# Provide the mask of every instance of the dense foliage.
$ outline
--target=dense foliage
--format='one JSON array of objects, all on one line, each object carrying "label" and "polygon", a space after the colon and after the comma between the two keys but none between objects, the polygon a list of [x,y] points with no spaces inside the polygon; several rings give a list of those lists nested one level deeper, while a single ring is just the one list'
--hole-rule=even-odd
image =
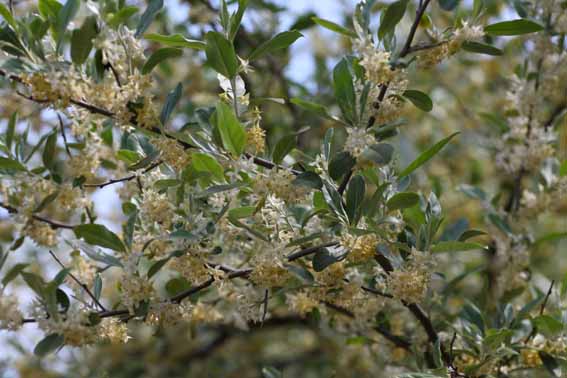
[{"label": "dense foliage", "polygon": [[[188,1],[189,17],[170,17],[187,5],[164,6],[163,0],[140,2],[120,0],[25,0],[0,3],[0,74],[1,78],[0,203],[2,207],[0,265],[0,348],[7,356],[0,368],[1,376],[42,377],[560,377],[567,366],[567,260],[561,253],[567,234],[567,82],[567,3],[559,0],[493,1],[424,0],[362,1],[333,22],[312,13],[293,15],[289,9],[264,0]],[[309,49],[301,64],[312,61],[315,71],[305,80],[285,68],[299,42]]]}]

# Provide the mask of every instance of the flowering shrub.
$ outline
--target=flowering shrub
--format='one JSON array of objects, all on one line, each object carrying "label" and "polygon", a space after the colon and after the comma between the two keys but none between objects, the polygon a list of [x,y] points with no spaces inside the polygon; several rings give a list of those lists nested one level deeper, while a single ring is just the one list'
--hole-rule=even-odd
[{"label": "flowering shrub", "polygon": [[[190,21],[172,26],[160,0],[134,5],[122,1],[38,0],[1,4],[2,131],[0,165],[3,248],[0,257],[0,327],[7,338],[27,339],[30,327],[43,334],[34,347],[18,347],[19,364],[6,362],[6,374],[22,376],[149,377],[229,376],[262,377],[304,376],[309,377],[525,377],[561,376],[567,360],[565,328],[567,279],[560,282],[566,259],[558,256],[566,233],[560,226],[566,211],[567,172],[565,112],[567,101],[566,3],[554,0],[515,1],[512,6],[481,0],[469,5],[447,0],[360,1],[344,26],[309,14],[300,16],[289,31],[275,31],[282,8],[265,1],[190,1]],[[338,53],[315,51],[316,71],[312,84],[295,82],[282,70],[291,46],[309,30],[325,29],[344,44]],[[474,106],[452,115],[451,102],[441,94],[433,99],[421,89],[454,77],[443,86]],[[457,165],[478,160],[484,154],[487,175],[478,165],[471,178]],[[498,80],[489,81],[491,64],[503,70]],[[467,75],[483,77],[475,83],[464,83]],[[466,126],[463,117],[471,117],[474,127]],[[253,27],[257,15],[266,23]]]}]

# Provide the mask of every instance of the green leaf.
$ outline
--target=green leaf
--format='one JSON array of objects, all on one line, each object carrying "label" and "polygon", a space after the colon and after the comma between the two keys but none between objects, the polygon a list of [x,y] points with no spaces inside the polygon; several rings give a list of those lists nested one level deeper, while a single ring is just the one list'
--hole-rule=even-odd
[{"label": "green leaf", "polygon": [[248,5],[248,0],[238,0],[239,5],[237,10],[230,19],[229,31],[228,33],[230,41],[233,41],[240,27],[241,22],[245,11]]},{"label": "green leaf", "polygon": [[115,28],[122,24],[127,23],[128,19],[138,12],[139,8],[135,6],[125,6],[115,13],[109,18],[108,23],[110,26]]},{"label": "green leaf", "polygon": [[174,90],[170,91],[168,95],[165,103],[162,109],[160,116],[161,125],[165,125],[170,116],[179,100],[181,96],[182,92],[182,85],[183,84],[179,83]]},{"label": "green leaf", "polygon": [[126,248],[120,238],[115,234],[104,226],[97,224],[83,224],[75,227],[73,230],[77,238],[83,238],[88,243],[92,245],[97,245],[102,247],[111,249],[116,251],[125,252]]},{"label": "green leaf", "polygon": [[459,3],[459,0],[438,0],[438,2],[441,8],[446,11],[451,11],[455,9]]},{"label": "green leaf", "polygon": [[382,17],[380,26],[378,32],[378,37],[381,41],[385,36],[391,32],[393,32],[396,26],[402,19],[406,11],[408,0],[399,0],[390,4],[386,10],[384,16]]},{"label": "green leaf", "polygon": [[13,112],[11,116],[8,125],[6,133],[6,146],[9,152],[11,148],[15,133],[15,129],[17,121],[17,112]]},{"label": "green leaf", "polygon": [[355,224],[359,218],[361,213],[361,206],[363,202],[365,194],[365,182],[363,176],[357,175],[350,180],[346,195],[346,212],[351,222],[351,224]]},{"label": "green leaf", "polygon": [[323,182],[320,176],[313,172],[302,172],[293,180],[293,184],[303,186],[308,188],[317,189],[321,189],[323,185]]},{"label": "green leaf", "polygon": [[39,357],[43,357],[53,352],[64,344],[64,337],[59,334],[50,334],[40,341],[36,346],[34,350],[34,354]]},{"label": "green leaf", "polygon": [[247,218],[251,216],[255,213],[256,209],[256,206],[244,206],[242,207],[234,208],[229,210],[228,215],[230,218],[237,219]]},{"label": "green leaf", "polygon": [[201,172],[209,172],[214,177],[216,181],[224,182],[225,181],[223,168],[214,157],[204,153],[192,153],[192,164],[196,171]]},{"label": "green leaf", "polygon": [[145,39],[163,44],[170,47],[176,47],[187,48],[204,51],[206,47],[206,43],[202,41],[188,39],[180,34],[166,35],[152,33],[150,34],[145,34],[144,37]]},{"label": "green leaf", "polygon": [[389,210],[392,211],[401,209],[410,208],[414,206],[419,203],[419,195],[415,193],[411,192],[401,192],[396,194],[389,199],[386,204]]},{"label": "green leaf", "polygon": [[216,117],[217,125],[224,147],[236,157],[240,156],[243,153],[246,141],[246,133],[243,126],[242,126],[231,108],[223,102],[219,102],[216,107]]},{"label": "green leaf", "polygon": [[150,73],[155,66],[165,60],[170,58],[179,57],[183,54],[182,50],[177,48],[161,48],[153,53],[148,59],[142,68],[142,74],[146,74]]},{"label": "green leaf", "polygon": [[348,60],[344,57],[335,67],[333,71],[333,80],[335,96],[344,118],[353,126],[356,124],[357,117],[356,110],[356,98],[352,74],[350,69]]},{"label": "green leaf", "polygon": [[264,55],[281,49],[285,49],[295,42],[298,38],[303,37],[301,33],[295,30],[280,33],[275,36],[271,39],[263,43],[259,46],[249,55],[248,60],[251,61],[259,58]]},{"label": "green leaf", "polygon": [[333,22],[328,20],[323,19],[316,17],[315,17],[310,18],[317,24],[323,27],[332,31],[343,35],[352,38],[357,38],[357,34],[353,31]]},{"label": "green leaf", "polygon": [[173,278],[166,283],[165,287],[168,294],[172,297],[191,288],[191,285],[186,279],[182,278]]},{"label": "green leaf", "polygon": [[71,39],[71,57],[74,64],[81,65],[86,61],[93,46],[93,38],[95,38],[98,32],[97,27],[97,21],[95,16],[91,16],[86,18],[81,28],[73,31]]},{"label": "green leaf", "polygon": [[495,36],[512,36],[525,34],[537,32],[542,30],[545,28],[543,26],[535,22],[525,19],[515,19],[517,20],[505,21],[486,26],[484,30],[487,34]]},{"label": "green leaf", "polygon": [[463,50],[474,53],[484,54],[494,56],[499,56],[503,55],[503,51],[491,45],[470,41],[465,41],[461,46]]},{"label": "green leaf", "polygon": [[549,315],[543,314],[545,315],[540,315],[533,320],[533,322],[537,328],[538,332],[540,332],[549,337],[553,337],[562,331],[564,327],[563,323],[559,320]]},{"label": "green leaf", "polygon": [[214,70],[229,79],[233,79],[237,74],[239,65],[233,44],[220,33],[211,31],[207,33],[205,37],[206,44],[205,53],[206,51],[207,62]]},{"label": "green leaf", "polygon": [[567,238],[567,232],[552,232],[538,238],[534,243],[534,245],[539,245],[548,242],[553,242],[557,241],[561,239]]},{"label": "green leaf", "polygon": [[329,170],[329,174],[333,180],[337,180],[350,171],[354,166],[356,161],[347,151],[342,151],[334,156],[329,163],[328,170]]},{"label": "green leaf", "polygon": [[309,101],[299,98],[295,97],[290,99],[290,102],[304,109],[315,113],[321,116],[325,117],[329,117],[329,115],[325,107],[322,105]]},{"label": "green leaf", "polygon": [[80,0],[68,0],[65,4],[60,10],[57,15],[56,28],[58,38],[57,39],[57,51],[60,48],[63,37],[68,25],[78,11],[80,7]]},{"label": "green leaf", "polygon": [[559,171],[559,175],[562,177],[567,176],[567,160],[565,160],[560,166]]},{"label": "green leaf", "polygon": [[539,355],[542,361],[544,366],[553,377],[558,377],[558,378],[562,376],[562,369],[561,367],[555,358],[549,354],[543,351],[539,351]]},{"label": "green leaf", "polygon": [[388,164],[391,160],[394,152],[394,148],[392,145],[384,143],[380,143],[378,144],[372,145],[364,150],[361,156],[365,159],[375,162],[376,164],[383,165]]},{"label": "green leaf", "polygon": [[446,252],[453,252],[475,250],[483,249],[486,248],[482,245],[477,243],[458,241],[442,241],[437,243],[431,248],[431,252],[439,253]]},{"label": "green leaf", "polygon": [[4,287],[10,282],[18,276],[29,264],[25,263],[18,263],[13,266],[6,274],[2,280],[2,284]]},{"label": "green leaf", "polygon": [[283,160],[293,149],[296,145],[296,139],[297,139],[296,135],[287,135],[279,139],[274,148],[272,155],[272,159],[275,164],[280,164]]},{"label": "green leaf", "polygon": [[139,23],[136,30],[135,35],[137,37],[141,36],[148,28],[156,16],[161,10],[163,7],[163,0],[149,0],[148,6],[142,15]]},{"label": "green leaf", "polygon": [[44,149],[42,156],[42,160],[45,167],[51,170],[54,166],[56,161],[55,162],[57,150],[57,132],[54,130],[49,136],[45,144]]},{"label": "green leaf", "polygon": [[460,133],[456,132],[440,141],[425,151],[420,155],[402,171],[399,175],[400,178],[404,177],[408,175],[427,162],[432,158],[454,137]]},{"label": "green leaf", "polygon": [[429,112],[433,109],[433,104],[431,100],[428,95],[420,91],[416,90],[406,90],[402,95],[409,100],[418,108],[424,111]]},{"label": "green leaf", "polygon": [[17,25],[16,21],[9,10],[5,5],[1,4],[0,5],[0,16],[2,16],[5,20],[12,28],[12,29],[17,30]]},{"label": "green leaf", "polygon": [[59,12],[63,6],[58,1],[54,0],[38,0],[38,9],[41,15],[44,19],[49,20],[56,23],[57,16]]},{"label": "green leaf", "polygon": [[322,248],[317,251],[313,257],[312,262],[313,269],[317,272],[320,272],[332,264],[338,261],[337,257],[329,253],[328,248]]},{"label": "green leaf", "polygon": [[3,157],[0,157],[0,169],[6,169],[20,171],[26,171],[26,167],[19,162],[15,160]]}]

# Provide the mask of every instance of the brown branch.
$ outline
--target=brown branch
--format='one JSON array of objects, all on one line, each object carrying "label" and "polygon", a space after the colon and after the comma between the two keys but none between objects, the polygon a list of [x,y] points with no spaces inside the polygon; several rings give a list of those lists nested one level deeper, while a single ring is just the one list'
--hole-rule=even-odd
[{"label": "brown branch", "polygon": [[[33,214],[32,213],[31,217],[36,220],[49,224],[52,228],[71,229],[75,228],[76,226],[75,225],[71,225],[52,220],[39,215]],[[10,214],[14,214],[19,213],[18,209],[10,205],[0,202],[0,207],[1,207],[7,210]]]},{"label": "brown branch", "polygon": [[[129,181],[133,180],[134,179],[139,176],[137,174],[133,174],[133,175],[128,176],[118,179],[112,179],[106,182],[100,183],[101,184],[92,183],[88,183],[81,185],[84,187],[92,187],[103,188],[107,186],[122,182]],[[159,166],[162,162],[163,161],[157,161],[142,171],[142,175],[154,169]]]},{"label": "brown branch", "polygon": [[422,17],[424,13],[430,2],[430,0],[425,0],[421,2],[416,11],[416,16],[409,33],[405,43],[399,55],[401,57],[406,56],[410,51],[413,40]]},{"label": "brown branch", "polygon": [[68,145],[67,137],[66,136],[64,124],[61,116],[60,113],[57,113],[57,116],[59,121],[61,134],[64,142],[64,146],[67,154],[69,157],[70,158],[72,158],[72,155],[70,149]]},{"label": "brown branch", "polygon": [[290,262],[317,252],[321,249],[323,248],[335,246],[339,244],[339,242],[335,241],[331,241],[333,242],[329,242],[319,245],[306,248],[288,255],[286,258]]},{"label": "brown branch", "polygon": [[[90,290],[87,285],[82,282],[69,270],[68,274],[71,278],[74,281],[81,287],[94,302],[102,311],[107,311],[105,307],[102,304]],[[50,254],[54,259],[63,269],[67,269],[63,263],[60,260],[53,252],[52,250],[48,250]]]}]

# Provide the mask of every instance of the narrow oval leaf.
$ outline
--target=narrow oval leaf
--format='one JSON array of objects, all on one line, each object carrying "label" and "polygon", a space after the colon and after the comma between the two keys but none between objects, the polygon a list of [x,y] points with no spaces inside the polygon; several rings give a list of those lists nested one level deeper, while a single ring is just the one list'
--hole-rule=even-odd
[{"label": "narrow oval leaf", "polygon": [[512,36],[532,33],[540,31],[544,29],[543,26],[535,22],[525,19],[516,19],[518,20],[505,21],[486,26],[484,30],[487,34],[495,36]]},{"label": "narrow oval leaf", "polygon": [[19,162],[15,160],[3,157],[0,157],[0,169],[7,169],[19,171],[26,171],[26,169],[24,165],[23,165]]},{"label": "narrow oval leaf", "polygon": [[205,37],[206,45],[205,50],[208,64],[219,73],[229,79],[234,78],[237,73],[239,65],[233,44],[224,37],[221,33],[215,32],[208,32]]},{"label": "narrow oval leaf", "polygon": [[273,151],[272,155],[272,159],[275,164],[280,164],[283,160],[293,149],[296,145],[296,139],[297,139],[296,135],[286,135],[281,138],[276,144]]},{"label": "narrow oval leaf", "polygon": [[182,50],[177,48],[163,48],[154,52],[148,59],[142,68],[142,74],[147,74],[151,72],[156,65],[167,59],[182,56]]},{"label": "narrow oval leaf", "polygon": [[327,29],[332,31],[346,36],[352,38],[357,38],[357,34],[355,32],[340,25],[331,21],[315,17],[310,18],[317,24]]},{"label": "narrow oval leaf", "polygon": [[137,37],[141,36],[147,29],[150,25],[156,16],[161,10],[164,4],[163,0],[149,0],[149,3],[146,9],[142,15],[139,23],[136,30],[135,35]]},{"label": "narrow oval leaf", "polygon": [[474,53],[489,55],[494,56],[499,56],[503,54],[503,51],[491,45],[470,41],[465,41],[462,45],[463,50]]},{"label": "narrow oval leaf", "polygon": [[1,4],[0,5],[0,16],[2,16],[7,23],[15,30],[17,30],[17,26],[16,21],[9,10],[5,5]]},{"label": "narrow oval leaf", "polygon": [[398,1],[391,3],[386,10],[381,23],[378,31],[378,35],[379,39],[383,39],[386,35],[394,30],[396,25],[400,22],[404,15],[406,11],[408,0],[398,0]]},{"label": "narrow oval leaf", "polygon": [[254,50],[250,55],[248,59],[251,61],[256,59],[266,54],[271,53],[277,50],[284,49],[288,47],[292,44],[299,38],[303,36],[300,32],[294,30],[280,33],[275,36],[271,39],[263,43]]},{"label": "narrow oval leaf", "polygon": [[333,71],[333,80],[335,96],[339,106],[346,121],[353,125],[356,125],[356,98],[352,74],[350,69],[348,60],[344,57],[335,67]]},{"label": "narrow oval leaf", "polygon": [[83,238],[88,244],[101,246],[102,247],[111,249],[117,251],[125,252],[126,248],[120,238],[115,234],[104,226],[97,224],[84,224],[75,227],[73,230],[77,238]]},{"label": "narrow oval leaf", "polygon": [[242,126],[231,108],[226,104],[222,102],[218,102],[216,109],[216,117],[217,125],[224,147],[236,157],[240,156],[244,150],[246,139],[246,133],[243,126]]},{"label": "narrow oval leaf", "polygon": [[36,356],[43,357],[53,352],[60,347],[63,346],[64,341],[64,337],[59,334],[50,334],[40,341],[36,346],[34,350],[34,353]]},{"label": "narrow oval leaf", "polygon": [[155,33],[151,33],[149,34],[145,34],[144,37],[145,39],[163,44],[170,47],[178,47],[187,48],[204,51],[206,47],[206,43],[202,41],[188,39],[180,34],[167,35],[163,35]]},{"label": "narrow oval leaf", "polygon": [[415,193],[411,192],[402,192],[398,193],[389,199],[386,204],[390,211],[408,208],[412,207],[419,203],[419,195]]},{"label": "narrow oval leaf", "polygon": [[223,168],[214,157],[204,153],[193,153],[191,156],[193,165],[196,170],[200,172],[207,172],[211,174],[217,181],[224,182],[224,170]]},{"label": "narrow oval leaf", "polygon": [[93,38],[95,38],[97,34],[97,21],[95,16],[91,16],[86,18],[81,28],[73,31],[71,39],[71,56],[73,63],[80,65],[84,63],[88,57],[93,46]]},{"label": "narrow oval leaf", "polygon": [[444,139],[434,145],[420,155],[402,171],[399,175],[400,178],[404,177],[408,175],[424,164],[432,158],[454,137],[460,133],[457,132]]},{"label": "narrow oval leaf", "polygon": [[418,108],[424,111],[429,112],[433,109],[433,104],[431,100],[428,95],[420,91],[416,90],[406,90],[402,95],[409,100]]},{"label": "narrow oval leaf", "polygon": [[183,84],[179,83],[174,90],[171,91],[168,95],[165,103],[162,109],[160,116],[161,125],[165,125],[170,116],[179,100],[181,96],[182,92],[182,85]]},{"label": "narrow oval leaf", "polygon": [[436,253],[449,252],[454,252],[474,250],[480,250],[484,249],[484,246],[480,244],[471,242],[455,241],[443,241],[439,242],[432,247],[431,251]]}]

